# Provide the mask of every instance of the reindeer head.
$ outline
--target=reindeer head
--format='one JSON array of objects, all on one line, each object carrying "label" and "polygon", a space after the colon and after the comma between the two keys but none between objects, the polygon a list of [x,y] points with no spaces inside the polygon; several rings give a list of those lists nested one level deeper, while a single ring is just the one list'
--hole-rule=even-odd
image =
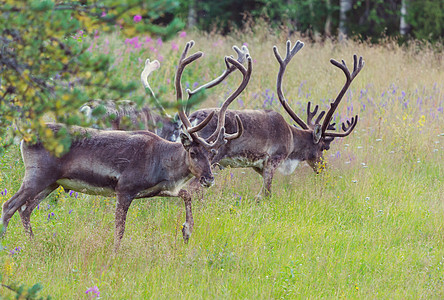
[{"label": "reindeer head", "polygon": [[[237,125],[237,132],[233,134],[226,134],[224,124],[226,110],[228,106],[243,90],[247,85],[251,75],[251,58],[248,58],[249,66],[248,71],[238,62],[231,57],[225,57],[226,64],[232,64],[241,71],[244,77],[242,82],[236,91],[225,100],[219,113],[219,120],[217,128],[211,136],[206,140],[198,136],[197,132],[204,128],[210,121],[214,115],[214,111],[210,114],[199,124],[193,127],[183,109],[185,103],[182,101],[182,93],[181,78],[184,68],[189,64],[202,56],[203,52],[197,52],[190,56],[186,56],[189,49],[195,44],[191,40],[186,46],[181,56],[176,74],[175,83],[178,106],[178,114],[183,126],[183,130],[180,135],[181,142],[187,153],[187,161],[189,169],[194,176],[198,178],[202,186],[209,187],[214,183],[214,179],[211,169],[211,160],[217,152],[217,150],[229,140],[239,138],[243,132],[243,127],[240,118],[236,115]],[[191,91],[187,90],[189,100],[192,95]]]},{"label": "reindeer head", "polygon": [[312,167],[315,172],[319,172],[323,157],[323,152],[330,149],[330,143],[337,137],[346,137],[352,132],[358,121],[358,114],[349,121],[342,123],[342,133],[331,132],[326,130],[335,130],[335,123],[330,123],[336,109],[350,85],[352,81],[364,66],[364,62],[361,56],[358,61],[356,54],[354,57],[354,68],[351,75],[344,61],[340,63],[333,59],[329,60],[333,65],[341,69],[344,73],[346,77],[346,81],[342,89],[336,98],[331,104],[325,118],[321,124],[325,111],[321,112],[314,122],[312,120],[318,110],[318,104],[312,112],[310,107],[312,103],[308,102],[307,111],[307,125],[303,120],[299,118],[289,106],[282,92],[282,79],[287,65],[295,54],[305,45],[298,40],[292,49],[291,42],[287,40],[286,48],[287,49],[285,59],[281,58],[276,46],[273,47],[274,54],[280,65],[277,81],[277,91],[279,99],[284,108],[291,117],[303,130],[299,134],[302,138],[303,142],[299,139],[295,139],[295,143],[303,144],[303,149],[297,149],[303,153],[303,159]]}]

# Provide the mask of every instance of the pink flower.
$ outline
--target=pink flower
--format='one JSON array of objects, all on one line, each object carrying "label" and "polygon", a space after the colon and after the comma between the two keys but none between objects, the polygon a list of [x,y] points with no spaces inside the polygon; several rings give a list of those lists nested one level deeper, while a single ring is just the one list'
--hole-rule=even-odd
[{"label": "pink flower", "polygon": [[106,12],[104,10],[101,15],[101,17],[105,17],[106,16]]},{"label": "pink flower", "polygon": [[248,43],[244,42],[246,43],[243,43],[244,46],[248,47]]},{"label": "pink flower", "polygon": [[136,15],[133,17],[133,21],[136,23],[140,22],[142,20],[142,16],[140,15]]},{"label": "pink flower", "polygon": [[177,51],[179,48],[177,43],[173,42],[172,42],[171,46],[173,51]]},{"label": "pink flower", "polygon": [[139,43],[139,40],[137,36],[133,38],[130,38],[132,39],[127,38],[124,43],[127,45],[133,45],[134,48],[137,49],[141,47],[142,45],[143,44]]},{"label": "pink flower", "polygon": [[146,38],[145,42],[148,43],[152,41],[151,37],[146,37]]},{"label": "pink flower", "polygon": [[183,32],[180,32],[179,37],[183,38],[187,36],[187,33],[185,31],[181,31]]},{"label": "pink flower", "polygon": [[159,54],[158,57],[158,59],[161,63],[164,59],[164,57],[163,56]]},{"label": "pink flower", "polygon": [[157,40],[157,44],[160,48],[163,44],[163,42],[161,38],[158,38]]}]

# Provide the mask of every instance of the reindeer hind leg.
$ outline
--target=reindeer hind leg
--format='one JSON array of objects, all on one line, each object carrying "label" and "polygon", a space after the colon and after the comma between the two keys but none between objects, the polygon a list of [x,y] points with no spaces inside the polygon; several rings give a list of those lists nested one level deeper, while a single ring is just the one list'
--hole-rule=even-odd
[{"label": "reindeer hind leg", "polygon": [[19,212],[21,219],[23,225],[27,234],[31,237],[33,237],[32,226],[31,228],[30,217],[32,213],[32,212],[43,199],[44,199],[60,185],[57,184],[53,184],[45,189],[41,192],[35,197],[26,202],[19,210]]}]

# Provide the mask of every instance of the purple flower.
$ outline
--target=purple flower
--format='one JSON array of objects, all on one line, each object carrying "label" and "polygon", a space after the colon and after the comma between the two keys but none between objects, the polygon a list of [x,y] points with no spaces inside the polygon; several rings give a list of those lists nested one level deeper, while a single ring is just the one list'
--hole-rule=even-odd
[{"label": "purple flower", "polygon": [[187,33],[184,31],[183,31],[179,33],[179,37],[183,38],[187,36]]},{"label": "purple flower", "polygon": [[90,295],[93,297],[98,298],[100,294],[100,292],[97,286],[93,286],[95,287],[88,288],[85,293],[87,294],[91,293]]},{"label": "purple flower", "polygon": [[243,43],[244,46],[248,47],[248,43],[244,42],[246,43]]},{"label": "purple flower", "polygon": [[0,193],[2,196],[6,196],[7,194],[7,190],[5,187],[4,191],[0,192]]},{"label": "purple flower", "polygon": [[178,44],[174,42],[172,42],[171,46],[173,51],[175,51],[179,50]]},{"label": "purple flower", "polygon": [[231,171],[230,174],[231,179],[233,179],[234,175]]},{"label": "purple flower", "polygon": [[157,40],[157,44],[160,48],[163,44],[163,42],[161,38],[158,38]]},{"label": "purple flower", "polygon": [[133,17],[133,21],[136,23],[140,22],[142,20],[142,16],[140,15],[136,15]]},{"label": "purple flower", "polygon": [[105,17],[106,16],[106,12],[104,10],[101,15],[101,17]]},{"label": "purple flower", "polygon": [[73,210],[74,209],[70,209],[69,212],[69,214],[71,214]]}]

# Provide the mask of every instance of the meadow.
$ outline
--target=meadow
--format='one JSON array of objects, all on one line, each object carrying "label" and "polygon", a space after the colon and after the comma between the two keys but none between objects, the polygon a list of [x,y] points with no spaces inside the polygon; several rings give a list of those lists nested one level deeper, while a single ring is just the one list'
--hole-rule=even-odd
[{"label": "meadow", "polygon": [[[271,199],[254,200],[263,180],[252,169],[225,169],[217,172],[215,185],[205,191],[203,199],[193,201],[194,231],[188,245],[182,242],[181,226],[185,217],[184,206],[180,198],[158,198],[135,200],[130,208],[121,250],[113,254],[114,214],[115,199],[57,190],[34,211],[31,220],[35,235],[34,242],[26,237],[17,212],[11,220],[6,236],[1,240],[0,269],[3,284],[20,283],[29,287],[38,282],[44,287],[39,296],[51,295],[55,299],[284,299],[315,298],[444,299],[444,154],[444,59],[431,46],[415,42],[402,48],[390,40],[379,45],[350,41],[339,43],[330,40],[314,43],[297,35],[289,37],[294,42],[299,39],[307,43],[287,67],[282,86],[291,106],[305,121],[307,101],[325,108],[343,86],[344,74],[329,63],[329,58],[344,59],[351,68],[353,53],[363,56],[366,65],[354,81],[335,114],[337,124],[359,113],[359,122],[350,137],[335,139],[325,157],[329,167],[318,176],[303,162],[291,176],[275,175]],[[229,36],[184,32],[167,42],[144,36],[127,39],[116,34],[78,41],[91,43],[91,53],[104,52],[116,58],[113,69],[121,74],[124,81],[139,77],[146,58],[161,60],[161,68],[150,77],[151,87],[165,99],[174,99],[173,77],[180,52],[188,40],[193,39],[197,43],[193,49],[205,52],[205,56],[190,67],[184,78],[189,86],[197,86],[218,76],[224,69],[223,56],[234,54],[230,46],[247,44],[253,59],[253,74],[249,85],[233,105],[237,109],[271,109],[281,112],[290,123],[276,96],[277,63],[271,48],[276,44],[284,56],[286,34],[276,35],[262,28],[238,32]],[[18,145],[11,148],[1,160],[0,187],[0,203],[5,202],[19,189],[24,171]],[[234,73],[221,85],[207,92],[208,98],[200,107],[218,106],[232,89],[236,88],[241,76]],[[7,299],[14,296],[6,287],[0,287],[0,295]],[[133,93],[144,95],[143,87]]]}]

